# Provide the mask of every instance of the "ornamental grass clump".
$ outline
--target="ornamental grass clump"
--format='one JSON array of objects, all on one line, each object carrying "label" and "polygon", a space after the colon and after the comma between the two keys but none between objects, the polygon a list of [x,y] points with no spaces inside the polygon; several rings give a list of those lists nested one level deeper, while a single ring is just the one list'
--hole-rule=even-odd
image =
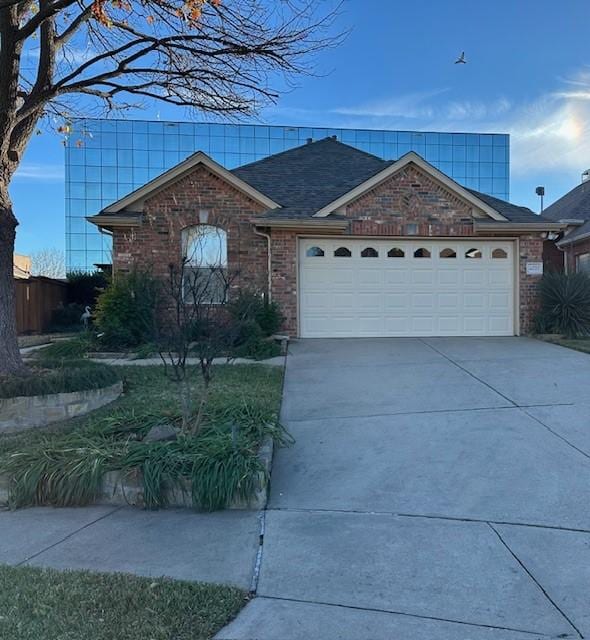
[{"label": "ornamental grass clump", "polygon": [[545,274],[539,284],[540,309],[537,318],[537,326],[540,332],[562,334],[570,338],[590,335],[590,277],[583,273],[562,274],[557,272]]}]

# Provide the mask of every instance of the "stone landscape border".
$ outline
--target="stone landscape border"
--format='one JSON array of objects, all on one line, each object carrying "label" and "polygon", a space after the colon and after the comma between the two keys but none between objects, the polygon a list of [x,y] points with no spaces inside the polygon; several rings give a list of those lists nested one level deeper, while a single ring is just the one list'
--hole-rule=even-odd
[{"label": "stone landscape border", "polygon": [[0,433],[12,433],[34,428],[47,426],[52,423],[81,416],[112,402],[120,396],[123,390],[123,383],[119,381],[114,384],[103,388],[34,396],[22,396],[0,399]]}]

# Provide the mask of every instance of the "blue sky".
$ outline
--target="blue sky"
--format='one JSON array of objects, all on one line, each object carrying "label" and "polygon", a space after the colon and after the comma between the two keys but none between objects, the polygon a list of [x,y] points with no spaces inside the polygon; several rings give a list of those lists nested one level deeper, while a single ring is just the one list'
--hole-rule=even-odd
[{"label": "blue sky", "polygon": [[[284,94],[277,105],[262,112],[257,122],[276,124],[511,133],[511,201],[539,210],[535,186],[546,185],[546,205],[579,183],[581,171],[590,168],[590,42],[587,29],[590,7],[581,0],[548,1],[516,0],[491,3],[451,0],[407,3],[395,0],[347,0],[337,23],[343,28],[352,27],[352,32],[340,47],[323,52],[316,60],[316,76],[300,78],[297,87]],[[24,254],[48,247],[64,248],[63,148],[57,135],[46,133],[33,139],[11,189],[20,224],[17,235],[17,250]],[[154,103],[131,117],[186,120],[186,112]],[[452,64],[462,50],[466,51],[467,65]]]}]

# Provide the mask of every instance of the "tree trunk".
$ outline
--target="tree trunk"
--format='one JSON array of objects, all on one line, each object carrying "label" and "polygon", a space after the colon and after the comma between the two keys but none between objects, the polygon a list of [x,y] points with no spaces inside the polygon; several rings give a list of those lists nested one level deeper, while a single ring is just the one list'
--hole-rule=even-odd
[{"label": "tree trunk", "polygon": [[15,298],[16,294],[13,273],[13,258],[15,237],[17,222],[12,210],[12,206],[8,192],[7,185],[0,184],[0,375],[23,375],[27,370],[23,363],[19,350],[17,336],[15,304]]}]

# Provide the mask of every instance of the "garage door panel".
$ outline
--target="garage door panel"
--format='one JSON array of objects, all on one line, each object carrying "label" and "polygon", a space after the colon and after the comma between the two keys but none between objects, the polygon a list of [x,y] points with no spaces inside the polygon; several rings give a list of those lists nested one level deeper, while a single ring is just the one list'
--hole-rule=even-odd
[{"label": "garage door panel", "polygon": [[[437,241],[426,244],[422,241],[354,240],[345,241],[301,240],[299,288],[301,333],[303,337],[334,337],[470,335],[512,335],[514,327],[514,249],[511,243],[491,241]],[[326,256],[306,257],[306,248],[322,245]],[[332,257],[338,247],[347,247],[353,256],[340,258]],[[379,257],[361,257],[361,251],[370,246],[378,252]],[[387,257],[394,246],[404,251],[404,258]],[[431,258],[413,257],[419,247],[430,251]],[[481,252],[481,258],[466,258],[473,248]],[[440,257],[444,249],[455,251],[456,257]]]}]

